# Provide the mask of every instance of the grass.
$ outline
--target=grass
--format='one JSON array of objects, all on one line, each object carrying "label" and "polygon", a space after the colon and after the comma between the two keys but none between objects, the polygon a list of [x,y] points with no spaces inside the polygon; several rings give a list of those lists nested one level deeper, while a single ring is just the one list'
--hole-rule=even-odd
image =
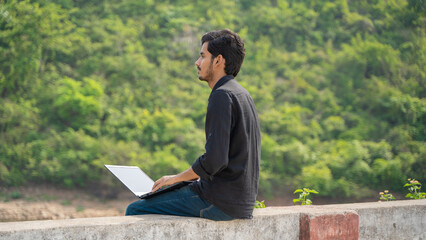
[{"label": "grass", "polygon": [[37,202],[37,199],[33,197],[26,197],[23,199],[27,202]]},{"label": "grass", "polygon": [[12,199],[13,200],[21,199],[23,196],[20,192],[16,191],[15,191],[11,193],[10,194],[2,192],[0,192],[0,200],[3,200],[3,202],[8,202]]},{"label": "grass", "polygon": [[3,200],[3,202],[9,202],[9,195],[6,193],[0,192],[0,200]]},{"label": "grass", "polygon": [[56,200],[59,198],[56,196],[51,196],[47,194],[43,194],[42,193],[41,198],[43,201],[49,201]]},{"label": "grass", "polygon": [[81,212],[85,210],[85,208],[83,206],[79,205],[76,207],[76,211],[79,212]]},{"label": "grass", "polygon": [[67,200],[65,200],[61,202],[61,205],[66,206],[68,206],[72,204],[71,201]]}]

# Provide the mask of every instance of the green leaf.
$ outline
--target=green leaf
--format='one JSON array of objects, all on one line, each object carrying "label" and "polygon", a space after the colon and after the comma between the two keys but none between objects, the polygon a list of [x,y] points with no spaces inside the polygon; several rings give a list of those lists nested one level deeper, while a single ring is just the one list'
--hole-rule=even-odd
[{"label": "green leaf", "polygon": [[255,208],[265,208],[264,200],[260,202],[256,200],[255,203]]},{"label": "green leaf", "polygon": [[303,192],[303,190],[301,189],[297,189],[296,191],[295,189],[294,195],[296,193]]}]

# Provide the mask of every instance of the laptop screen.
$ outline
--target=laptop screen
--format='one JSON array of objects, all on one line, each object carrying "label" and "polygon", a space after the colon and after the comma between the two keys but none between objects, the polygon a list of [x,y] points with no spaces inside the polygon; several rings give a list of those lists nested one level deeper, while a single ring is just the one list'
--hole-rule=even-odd
[{"label": "laptop screen", "polygon": [[108,165],[104,166],[112,173],[127,187],[136,195],[139,196],[149,192],[151,192],[154,181],[142,171],[139,167],[133,166],[126,166]]}]

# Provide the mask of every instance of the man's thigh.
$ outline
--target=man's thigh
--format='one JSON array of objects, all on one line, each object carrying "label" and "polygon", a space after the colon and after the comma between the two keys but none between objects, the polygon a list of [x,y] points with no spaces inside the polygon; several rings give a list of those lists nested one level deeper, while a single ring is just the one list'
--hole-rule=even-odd
[{"label": "man's thigh", "polygon": [[143,199],[135,202],[129,205],[126,211],[126,215],[158,214],[185,216],[200,217],[200,210],[207,208],[211,205],[206,201],[202,199],[187,186],[186,186],[179,189],[169,192],[147,199]]}]

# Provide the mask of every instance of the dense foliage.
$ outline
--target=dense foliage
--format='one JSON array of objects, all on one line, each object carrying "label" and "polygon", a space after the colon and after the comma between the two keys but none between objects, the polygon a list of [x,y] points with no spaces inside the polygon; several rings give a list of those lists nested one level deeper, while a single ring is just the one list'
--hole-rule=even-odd
[{"label": "dense foliage", "polygon": [[273,187],[280,189],[303,187],[315,188],[323,196],[361,197],[371,195],[371,189],[385,189],[400,190],[408,176],[426,182],[426,39],[425,35],[426,5],[424,0],[325,1],[281,0],[192,1],[114,0],[7,1],[1,0],[0,12],[0,186],[22,185],[31,182],[46,182],[73,187],[95,182],[109,185],[114,184],[102,164],[124,164],[137,165],[151,173],[154,178],[187,169],[202,152],[205,141],[204,119],[210,88],[197,79],[194,61],[198,58],[201,34],[214,29],[229,28],[239,33],[246,42],[246,58],[237,80],[251,92],[259,111],[262,134],[261,194],[271,195]]}]

